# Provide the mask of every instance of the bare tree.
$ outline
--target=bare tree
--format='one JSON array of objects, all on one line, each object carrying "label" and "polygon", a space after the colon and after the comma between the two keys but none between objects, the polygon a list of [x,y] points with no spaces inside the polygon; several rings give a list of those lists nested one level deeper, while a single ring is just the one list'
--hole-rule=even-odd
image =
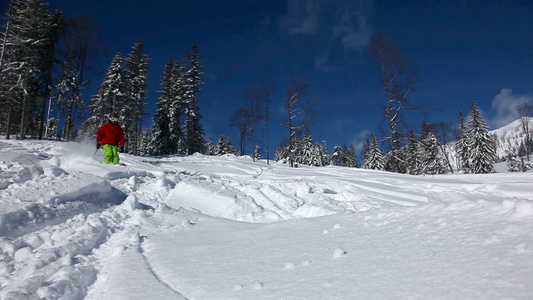
[{"label": "bare tree", "polygon": [[532,109],[530,105],[526,103],[517,105],[515,109],[520,119],[521,124],[524,132],[524,142],[526,149],[526,153],[527,159],[529,162],[530,158],[529,159],[530,152],[530,145],[531,141],[530,136],[530,118],[533,114],[533,113]]},{"label": "bare tree", "polygon": [[439,143],[439,147],[442,153],[444,159],[451,173],[454,173],[448,154],[448,152],[445,147],[448,142],[448,137],[453,134],[453,125],[449,123],[444,122],[440,122],[436,124],[435,125],[435,134]]},{"label": "bare tree", "polygon": [[385,36],[379,33],[375,33],[371,38],[367,54],[376,64],[376,70],[379,75],[379,88],[385,92],[386,101],[384,107],[385,117],[388,135],[384,140],[388,140],[390,144],[391,156],[391,161],[389,165],[393,169],[390,171],[397,171],[399,167],[398,163],[399,159],[396,154],[407,134],[399,130],[401,124],[403,124],[402,115],[403,110],[408,109],[418,109],[422,108],[411,103],[410,96],[415,88],[415,84],[419,81],[418,74],[418,68],[413,66],[410,58],[403,54],[395,43]]},{"label": "bare tree", "polygon": [[274,84],[272,80],[266,80],[261,86],[261,90],[262,98],[261,103],[263,107],[263,119],[265,123],[266,150],[266,154],[267,164],[269,164],[269,126],[272,100],[271,97],[275,90]]},{"label": "bare tree", "polygon": [[311,107],[311,102],[303,100],[308,90],[308,83],[293,76],[289,87],[286,92],[286,107],[288,115],[287,122],[282,125],[288,128],[289,132],[289,140],[288,147],[289,163],[291,167],[294,167],[294,154],[293,148],[296,136],[302,129],[312,126],[316,112]]},{"label": "bare tree", "polygon": [[[253,150],[257,146],[255,141],[257,128],[258,130],[262,120],[264,123],[265,127],[264,127],[266,135],[266,147],[267,165],[269,162],[269,125],[271,110],[271,96],[274,91],[274,83],[270,80],[266,80],[260,84],[248,86],[245,93],[245,99],[248,101],[247,108],[250,119],[248,123],[250,136]],[[255,151],[251,154],[254,161],[255,161],[256,156]]]},{"label": "bare tree", "polygon": [[250,119],[249,112],[247,108],[240,108],[231,116],[229,126],[239,129],[240,145],[240,151],[243,155],[245,150],[246,139],[248,135],[248,131]]},{"label": "bare tree", "polygon": [[[245,98],[248,102],[248,108],[250,120],[249,123],[249,127],[250,137],[252,145],[252,151],[255,147],[255,131],[257,123],[263,118],[261,107],[261,102],[262,98],[260,86],[251,85],[247,87],[245,94]],[[254,162],[256,157],[254,150],[251,155]]]},{"label": "bare tree", "polygon": [[66,29],[64,39],[62,46],[59,50],[60,60],[62,60],[60,74],[55,86],[54,94],[57,99],[56,103],[60,112],[65,118],[62,134],[65,141],[70,141],[72,134],[71,132],[73,127],[75,115],[82,116],[85,112],[84,104],[81,92],[86,86],[87,82],[84,78],[87,67],[87,61],[90,47],[97,45],[96,34],[96,24],[94,20],[87,17],[80,17],[76,18],[66,18]]}]

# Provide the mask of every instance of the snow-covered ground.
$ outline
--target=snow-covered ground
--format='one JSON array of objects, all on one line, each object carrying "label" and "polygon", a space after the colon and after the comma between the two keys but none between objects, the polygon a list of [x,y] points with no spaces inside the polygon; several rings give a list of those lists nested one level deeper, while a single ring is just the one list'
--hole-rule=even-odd
[{"label": "snow-covered ground", "polygon": [[231,156],[147,157],[120,156],[126,166],[103,165],[101,149],[94,155],[94,145],[40,141],[0,140],[0,299],[373,299],[533,299],[533,173],[500,173],[485,175],[463,175],[415,176],[337,167],[291,169],[284,165]]}]

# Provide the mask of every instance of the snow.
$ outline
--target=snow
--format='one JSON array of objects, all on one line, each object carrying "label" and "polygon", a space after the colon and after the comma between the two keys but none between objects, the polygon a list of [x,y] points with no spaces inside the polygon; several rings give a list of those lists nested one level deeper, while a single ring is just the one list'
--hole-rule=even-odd
[{"label": "snow", "polygon": [[248,157],[194,155],[190,156],[138,157],[121,154],[125,166],[103,165],[101,151],[94,153],[94,145],[45,141],[20,141],[0,139],[0,299],[532,299],[533,292],[533,173],[503,173],[504,168],[497,166],[499,173],[482,175],[458,174],[415,176],[341,167],[306,167],[292,168],[276,163],[254,162]]}]

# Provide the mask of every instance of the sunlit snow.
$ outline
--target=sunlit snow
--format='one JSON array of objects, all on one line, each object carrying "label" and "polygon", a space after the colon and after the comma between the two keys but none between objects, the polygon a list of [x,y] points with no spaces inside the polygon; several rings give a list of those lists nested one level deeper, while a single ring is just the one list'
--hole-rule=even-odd
[{"label": "sunlit snow", "polygon": [[0,299],[379,299],[533,299],[533,173],[505,173],[505,166],[497,166],[498,173],[485,175],[455,174],[432,176],[414,176],[340,167],[309,167],[291,168],[278,163],[253,162],[249,157],[192,155],[187,157],[137,157],[121,154],[125,166],[103,165],[101,149],[94,155],[94,145],[45,141],[21,141],[0,139]]}]

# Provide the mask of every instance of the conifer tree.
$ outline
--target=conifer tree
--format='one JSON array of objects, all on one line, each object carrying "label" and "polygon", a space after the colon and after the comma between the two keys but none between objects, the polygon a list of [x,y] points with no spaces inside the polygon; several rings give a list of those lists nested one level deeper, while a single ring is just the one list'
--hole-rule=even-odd
[{"label": "conifer tree", "polygon": [[357,157],[355,149],[352,143],[349,148],[345,143],[342,148],[341,163],[342,166],[349,167],[357,167]]},{"label": "conifer tree", "polygon": [[494,143],[490,138],[488,134],[488,126],[482,118],[474,102],[472,102],[470,116],[468,138],[467,143],[467,147],[469,154],[469,165],[472,172],[476,174],[486,173],[490,173],[494,171],[494,165],[497,159]]},{"label": "conifer tree", "polygon": [[255,159],[259,160],[261,157],[261,149],[258,144],[257,146],[256,144],[256,147],[254,153],[254,159]]},{"label": "conifer tree", "polygon": [[312,137],[310,132],[307,128],[306,131],[304,138],[302,142],[302,147],[301,152],[300,163],[306,165],[313,165],[313,163],[314,147]]},{"label": "conifer tree", "polygon": [[316,143],[318,144],[316,146],[319,151],[320,157],[321,166],[326,166],[330,165],[330,159],[327,150],[327,144],[325,140],[323,140],[321,144]]},{"label": "conifer tree", "polygon": [[2,42],[0,52],[0,103],[3,107],[2,114],[6,130],[6,138],[9,139],[12,131],[16,131],[21,138],[25,138],[26,134],[41,138],[44,128],[44,120],[46,108],[46,101],[51,94],[52,78],[52,70],[54,62],[53,56],[56,44],[60,37],[62,30],[63,17],[61,12],[57,11],[52,14],[48,10],[48,3],[38,0],[13,0],[6,15],[7,22],[2,33]]},{"label": "conifer tree", "polygon": [[407,157],[406,162],[407,170],[407,174],[416,175],[420,174],[422,169],[421,164],[419,147],[418,142],[415,137],[415,133],[412,129],[409,134],[409,139],[407,147]]},{"label": "conifer tree", "polygon": [[177,141],[172,141],[170,131],[170,115],[169,111],[171,99],[172,77],[172,71],[174,67],[172,60],[170,60],[166,63],[160,83],[160,96],[157,103],[158,107],[155,112],[154,121],[152,141],[150,143],[150,154],[159,155],[175,153]]},{"label": "conifer tree", "polygon": [[125,60],[124,67],[124,73],[126,89],[125,103],[118,115],[124,115],[124,123],[122,124],[128,141],[127,148],[127,152],[136,155],[139,144],[140,135],[142,131],[142,124],[145,111],[148,83],[147,85],[148,66],[149,58],[145,51],[143,42],[140,38],[132,47],[132,51]]},{"label": "conifer tree", "polygon": [[122,123],[127,116],[120,114],[122,111],[125,104],[124,99],[125,83],[123,74],[122,57],[120,53],[117,53],[114,57],[103,81],[96,95],[91,100],[89,107],[91,111],[91,116],[83,123],[81,135],[90,138],[94,138],[100,126],[106,122],[109,114],[114,113],[119,114],[119,122]]},{"label": "conifer tree", "polygon": [[363,161],[366,160],[368,154],[370,150],[370,141],[367,137],[367,140],[363,143],[361,151],[361,156]]},{"label": "conifer tree", "polygon": [[285,163],[288,158],[289,158],[289,149],[287,143],[287,142],[279,145],[276,149],[275,157],[275,161],[282,161]]},{"label": "conifer tree", "polygon": [[342,147],[339,145],[337,145],[333,147],[332,151],[331,160],[333,165],[336,166],[342,166]]},{"label": "conifer tree", "polygon": [[215,151],[216,145],[213,145],[213,143],[212,139],[209,139],[206,143],[205,147],[206,149],[204,154],[207,155],[212,156],[216,155],[216,149]]},{"label": "conifer tree", "polygon": [[429,132],[426,136],[421,143],[423,147],[423,172],[426,174],[439,174],[443,172],[443,167],[442,162],[439,156],[439,152],[438,143],[437,139],[433,132]]},{"label": "conifer tree", "polygon": [[202,91],[200,86],[202,83],[201,78],[205,75],[201,71],[200,55],[198,47],[194,44],[189,56],[189,66],[185,73],[184,99],[186,102],[186,108],[185,113],[186,117],[184,127],[185,154],[193,154],[196,152],[203,153],[205,149],[204,129],[200,121],[202,117],[199,106],[197,102],[197,94]]},{"label": "conifer tree", "polygon": [[227,153],[225,148],[225,144],[224,135],[222,134],[220,134],[217,144],[215,146],[215,152],[214,154],[219,156]]},{"label": "conifer tree", "polygon": [[137,155],[142,156],[150,155],[151,153],[150,144],[153,139],[152,132],[150,129],[146,129],[142,131],[140,141],[139,147]]},{"label": "conifer tree", "polygon": [[232,141],[230,136],[228,135],[226,139],[225,148],[225,153],[234,154],[236,154],[236,152],[233,146]]},{"label": "conifer tree", "polygon": [[470,173],[469,159],[468,138],[468,133],[467,128],[465,124],[462,111],[459,111],[459,134],[460,134],[459,138],[455,143],[455,147],[459,158],[462,165],[462,169],[464,173]]},{"label": "conifer tree", "polygon": [[170,139],[171,151],[173,153],[185,153],[185,149],[179,144],[183,144],[183,131],[181,122],[183,114],[185,110],[186,104],[185,94],[186,84],[185,72],[186,64],[175,61],[171,69],[169,88],[167,95],[168,101],[168,114]]},{"label": "conifer tree", "polygon": [[363,165],[363,168],[368,169],[380,170],[384,170],[385,166],[385,163],[382,151],[379,147],[379,144],[373,132],[372,133],[371,138],[371,142],[369,152],[365,161]]}]

